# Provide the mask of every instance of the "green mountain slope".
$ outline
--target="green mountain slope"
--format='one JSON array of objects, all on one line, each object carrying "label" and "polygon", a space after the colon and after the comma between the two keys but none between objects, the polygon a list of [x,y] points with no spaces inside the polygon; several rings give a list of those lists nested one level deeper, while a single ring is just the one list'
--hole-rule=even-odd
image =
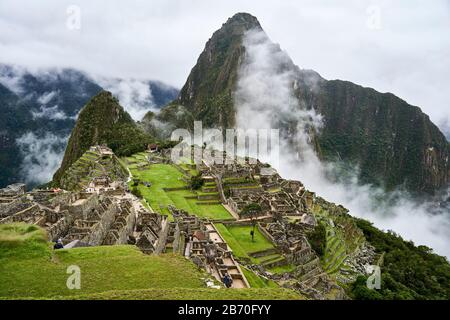
[{"label": "green mountain slope", "polygon": [[371,245],[375,247],[378,252],[383,252],[383,263],[381,269],[381,290],[371,290],[367,288],[366,283],[367,277],[360,276],[357,280],[351,287],[351,296],[355,299],[379,299],[396,300],[400,299],[439,300],[448,300],[450,295],[450,264],[446,258],[433,253],[431,249],[425,246],[415,246],[412,242],[403,240],[400,236],[390,232],[383,232],[374,227],[370,222],[356,218],[355,220],[359,228],[363,230],[364,235]]},{"label": "green mountain slope", "polygon": [[377,183],[391,189],[403,183],[407,190],[432,193],[442,187],[447,186],[450,181],[450,165],[448,161],[450,154],[450,145],[442,133],[418,107],[412,106],[394,95],[389,93],[380,93],[372,89],[359,86],[349,82],[336,80],[323,82],[316,97],[317,109],[324,117],[325,123],[319,139],[324,158],[334,160],[340,157],[342,160],[358,164],[360,169],[360,177],[363,182]]},{"label": "green mountain slope", "polygon": [[[410,105],[392,94],[386,94],[345,81],[327,81],[313,71],[299,69],[290,60],[281,67],[292,71],[294,80],[292,86],[295,95],[306,109],[314,109],[323,116],[324,126],[316,138],[318,145],[316,149],[323,160],[343,160],[348,165],[359,167],[361,181],[383,186],[389,189],[404,185],[409,191],[430,193],[447,186],[450,180],[450,145],[442,133],[419,108]],[[242,40],[246,32],[253,29],[262,30],[257,18],[245,13],[239,13],[228,20],[211,38],[200,55],[177,99],[164,108],[157,117],[148,117],[175,127],[192,128],[192,119],[202,120],[205,127],[217,127],[230,128],[236,125],[236,110],[234,100],[239,69],[245,56],[245,49]]]},{"label": "green mountain slope", "polygon": [[93,145],[105,144],[112,149],[117,156],[126,156],[138,152],[143,151],[152,139],[139,128],[129,115],[119,104],[116,98],[114,98],[110,92],[102,91],[90,100],[80,113],[78,119],[69,139],[61,166],[55,174],[53,179],[54,185],[60,185],[63,173],[89,149]]}]

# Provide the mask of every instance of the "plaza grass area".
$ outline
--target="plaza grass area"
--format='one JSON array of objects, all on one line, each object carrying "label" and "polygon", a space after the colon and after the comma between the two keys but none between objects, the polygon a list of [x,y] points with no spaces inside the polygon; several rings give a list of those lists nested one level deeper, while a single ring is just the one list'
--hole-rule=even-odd
[{"label": "plaza grass area", "polygon": [[[280,288],[252,289],[209,289],[205,287],[203,279],[209,275],[199,271],[193,263],[181,256],[172,254],[154,255],[144,255],[136,247],[127,245],[90,247],[58,250],[54,251],[46,240],[45,232],[37,226],[22,224],[0,225],[0,299],[194,299],[297,299],[301,297],[292,291]],[[81,271],[81,289],[69,290],[66,285],[68,277],[67,267],[72,265],[79,266]]]},{"label": "plaza grass area", "polygon": [[[163,190],[166,188],[187,188],[187,183],[183,178],[188,178],[174,166],[170,164],[150,164],[139,169],[136,164],[141,160],[146,160],[139,154],[124,160],[130,170],[134,178],[138,178],[141,183],[137,186],[143,197],[155,211],[165,215],[169,215],[168,205],[172,205],[178,208],[201,217],[209,218],[213,220],[229,220],[233,219],[230,213],[219,203],[210,203],[198,204],[199,201],[196,199],[197,193],[188,189],[171,191]],[[148,182],[152,185],[149,187],[145,186],[142,182]],[[129,187],[132,188],[132,180]]]},{"label": "plaza grass area", "polygon": [[232,250],[234,255],[238,257],[243,258],[249,259],[254,262],[259,263],[261,260],[250,257],[250,254],[255,252],[262,251],[275,248],[269,240],[265,238],[259,230],[255,228],[254,240],[253,242],[249,232],[254,228],[251,226],[233,226],[221,224],[215,224],[215,225],[219,232],[225,240]]}]

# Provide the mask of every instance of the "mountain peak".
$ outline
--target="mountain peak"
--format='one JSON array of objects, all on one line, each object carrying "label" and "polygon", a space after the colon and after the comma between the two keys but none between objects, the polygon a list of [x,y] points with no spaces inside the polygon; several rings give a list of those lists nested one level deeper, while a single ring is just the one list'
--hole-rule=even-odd
[{"label": "mountain peak", "polygon": [[227,128],[229,123],[234,123],[233,96],[234,86],[236,82],[238,67],[245,50],[243,46],[243,39],[246,33],[251,30],[263,30],[257,18],[247,13],[241,13],[236,14],[228,19],[212,36],[207,42],[203,51],[200,55],[177,99],[171,103],[172,107],[167,109],[159,116],[163,117],[173,118],[175,115],[168,112],[180,109],[177,105],[184,107],[183,112],[196,118],[208,111],[205,109],[205,102],[208,106],[208,110],[220,110],[220,116],[215,116],[216,112],[209,113],[210,117],[205,121],[205,125],[217,124]]},{"label": "mountain peak", "polygon": [[104,144],[113,149],[117,156],[122,156],[129,155],[133,153],[143,151],[148,143],[151,142],[151,138],[142,131],[123,108],[115,97],[108,91],[101,91],[88,102],[80,112],[77,121],[69,139],[63,160],[61,166],[54,176],[53,183],[57,186],[61,186],[61,179],[65,171],[87,151],[91,146],[95,145]]},{"label": "mountain peak", "polygon": [[231,17],[224,23],[222,27],[231,27],[238,28],[240,27],[246,30],[257,28],[261,29],[261,25],[256,17],[248,13],[242,12],[238,13],[237,13]]}]

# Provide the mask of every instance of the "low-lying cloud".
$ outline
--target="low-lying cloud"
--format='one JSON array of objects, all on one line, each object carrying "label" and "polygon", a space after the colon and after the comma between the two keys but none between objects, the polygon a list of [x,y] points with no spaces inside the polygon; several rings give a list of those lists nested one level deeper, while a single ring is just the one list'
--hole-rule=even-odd
[{"label": "low-lying cloud", "polygon": [[140,121],[148,111],[155,111],[155,106],[149,81],[145,80],[129,79],[113,79],[102,77],[96,77],[96,81],[106,90],[110,91],[118,98],[121,105],[122,105],[135,121]]},{"label": "low-lying cloud", "polygon": [[23,156],[23,160],[21,166],[21,174],[25,182],[31,185],[35,185],[45,183],[51,180],[54,173],[58,169],[64,155],[64,152],[68,137],[60,137],[50,133],[45,133],[42,137],[32,132],[28,132],[17,139],[16,142]]},{"label": "low-lying cloud", "polygon": [[310,130],[320,130],[320,115],[304,109],[305,104],[294,96],[295,75],[290,68],[286,68],[290,60],[286,53],[276,50],[276,46],[262,33],[253,32],[248,33],[244,40],[246,55],[239,72],[238,88],[235,99],[237,112],[237,127],[247,129],[269,128],[277,125],[285,130],[285,118],[290,117],[295,124],[295,130],[288,129],[288,134],[281,135],[279,165],[277,169],[283,178],[301,180],[308,189],[315,192],[329,201],[343,205],[350,210],[350,214],[370,220],[377,226],[385,230],[391,230],[401,235],[404,239],[413,241],[418,245],[426,245],[434,249],[437,253],[450,257],[450,216],[447,208],[436,208],[433,203],[418,203],[403,192],[386,193],[382,190],[369,185],[360,185],[355,172],[343,181],[336,181],[331,179],[336,169],[334,164],[320,162],[310,143]]},{"label": "low-lying cloud", "polygon": [[58,105],[55,105],[51,107],[48,107],[44,105],[42,105],[38,111],[31,111],[33,118],[33,119],[42,118],[48,119],[51,120],[60,120],[73,119],[76,117],[71,117],[67,116],[63,110],[60,110]]}]

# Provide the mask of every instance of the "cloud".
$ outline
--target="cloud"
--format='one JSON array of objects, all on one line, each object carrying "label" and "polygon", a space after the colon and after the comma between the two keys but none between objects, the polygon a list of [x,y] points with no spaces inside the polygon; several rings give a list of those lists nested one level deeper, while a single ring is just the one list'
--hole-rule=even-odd
[{"label": "cloud", "polygon": [[[450,257],[450,218],[448,208],[436,208],[433,203],[418,203],[407,194],[399,191],[388,194],[370,185],[361,185],[358,180],[357,168],[344,179],[336,180],[337,165],[332,163],[324,163],[319,160],[310,143],[311,129],[320,130],[320,116],[304,109],[305,104],[294,96],[293,90],[296,78],[286,53],[280,50],[262,33],[249,32],[244,39],[246,54],[239,73],[238,86],[235,99],[237,114],[237,127],[245,129],[274,128],[288,128],[287,134],[281,135],[279,164],[276,168],[282,177],[302,181],[308,189],[329,201],[343,205],[350,210],[351,215],[368,219],[384,230],[393,230],[408,240],[412,240],[417,244],[430,246],[438,253]],[[283,123],[285,114],[296,127],[290,128]],[[449,189],[442,199],[449,198]]]},{"label": "cloud", "polygon": [[[377,0],[351,0],[344,3],[327,0],[288,0],[280,2],[269,0],[233,0],[223,1],[165,0],[112,2],[104,0],[94,1],[80,0],[75,3],[81,9],[80,30],[67,28],[68,15],[67,8],[74,3],[68,0],[44,0],[37,2],[22,0],[3,0],[0,4],[0,61],[31,66],[58,66],[71,67],[113,78],[157,79],[181,88],[209,36],[229,17],[238,12],[245,11],[257,16],[266,32],[284,47],[296,63],[303,68],[317,70],[324,78],[347,80],[385,92],[392,92],[414,105],[418,105],[437,123],[449,120],[450,82],[448,75],[450,68],[450,5],[448,1],[402,0],[395,1]],[[374,13],[379,13],[379,28],[371,28],[369,23]],[[370,11],[369,7],[378,9]]]},{"label": "cloud", "polygon": [[23,76],[26,72],[24,68],[16,66],[8,66],[0,64],[0,83],[13,92],[18,95],[22,94],[22,88],[20,82]]},{"label": "cloud", "polygon": [[46,133],[44,136],[39,136],[31,132],[29,132],[16,139],[16,142],[23,156],[23,161],[21,167],[21,173],[24,181],[32,185],[45,183],[51,180],[54,173],[59,167],[63,157],[68,137],[60,137],[50,133]]},{"label": "cloud", "polygon": [[33,118],[33,119],[40,118],[45,118],[51,120],[59,120],[74,119],[77,117],[70,117],[65,114],[65,112],[59,109],[58,105],[53,106],[51,107],[47,107],[43,105],[42,105],[39,110],[40,111],[31,111]]},{"label": "cloud", "polygon": [[38,96],[37,101],[41,104],[45,105],[49,103],[55,96],[58,93],[54,91],[50,91],[52,92],[47,92],[43,94],[39,97]]},{"label": "cloud", "polygon": [[156,111],[151,90],[150,85],[148,80],[128,79],[113,79],[102,77],[96,77],[96,82],[106,90],[110,91],[118,98],[120,103],[135,121],[140,121],[148,111]]}]

